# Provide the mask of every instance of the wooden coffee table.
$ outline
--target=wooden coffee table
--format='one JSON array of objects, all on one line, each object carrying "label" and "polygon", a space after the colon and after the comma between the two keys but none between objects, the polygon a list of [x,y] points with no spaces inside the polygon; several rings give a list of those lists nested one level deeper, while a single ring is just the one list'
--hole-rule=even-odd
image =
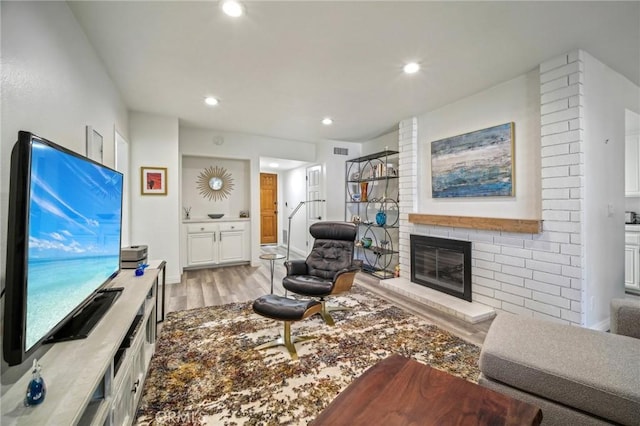
[{"label": "wooden coffee table", "polygon": [[406,425],[539,425],[542,419],[542,414],[539,408],[477,385],[402,356],[393,355],[370,368],[338,395],[330,404],[310,425]]}]

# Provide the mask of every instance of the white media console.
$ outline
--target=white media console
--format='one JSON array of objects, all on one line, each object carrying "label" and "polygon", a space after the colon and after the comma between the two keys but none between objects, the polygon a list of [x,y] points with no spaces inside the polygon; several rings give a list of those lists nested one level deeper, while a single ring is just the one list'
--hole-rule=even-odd
[{"label": "white media console", "polygon": [[103,426],[131,424],[142,392],[143,384],[155,346],[156,336],[156,302],[159,270],[147,268],[143,276],[135,276],[134,270],[123,269],[110,287],[124,287],[123,291],[86,339],[55,343],[39,361],[47,388],[46,399],[39,405],[27,408],[23,404],[27,385],[31,377],[30,371],[8,389],[2,388],[2,425],[98,425]]}]

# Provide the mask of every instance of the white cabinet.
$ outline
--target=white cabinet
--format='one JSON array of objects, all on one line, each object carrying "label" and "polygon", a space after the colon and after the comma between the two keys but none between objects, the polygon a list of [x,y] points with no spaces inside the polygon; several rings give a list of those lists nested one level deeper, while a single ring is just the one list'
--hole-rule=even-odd
[{"label": "white cabinet", "polygon": [[219,241],[219,263],[232,262],[236,262],[250,259],[246,258],[245,260],[245,232],[243,224],[238,224],[229,223],[220,226]]},{"label": "white cabinet", "polygon": [[187,225],[187,266],[214,265],[241,262],[250,260],[249,246],[249,233],[245,222],[222,222],[218,223],[196,223]]},{"label": "white cabinet", "polygon": [[187,228],[188,232],[187,236],[188,262],[189,265],[196,265],[213,263],[217,263],[217,244],[218,224],[199,224],[197,225],[189,225]]},{"label": "white cabinet", "polygon": [[640,232],[631,232],[627,231],[625,235],[625,287],[627,291],[636,292],[640,292]]},{"label": "white cabinet", "polygon": [[639,276],[640,251],[640,247],[636,246],[625,246],[625,286],[627,290],[633,290],[640,291]]},{"label": "white cabinet", "polygon": [[[153,349],[149,347],[149,342],[146,340],[149,336],[141,326],[135,337],[133,345],[128,350],[131,354],[123,361],[119,370],[116,374],[114,381],[116,384],[114,388],[113,420],[112,425],[128,425],[132,424],[136,409],[138,405],[142,392],[142,388]],[[146,328],[151,324],[155,329],[155,324],[148,320]]]},{"label": "white cabinet", "polygon": [[39,360],[43,368],[43,375],[48,386],[46,399],[41,408],[24,409],[24,391],[31,376],[29,370],[12,385],[3,385],[1,402],[2,424],[33,425],[75,425],[112,426],[129,425],[133,422],[151,357],[155,349],[156,329],[156,303],[158,270],[149,268],[142,276],[134,276],[134,270],[122,270],[113,282],[112,287],[123,287],[123,291],[89,335],[84,339],[54,344]]},{"label": "white cabinet", "polygon": [[636,134],[637,135],[627,135],[625,141],[625,195],[628,197],[640,197],[640,135]]}]

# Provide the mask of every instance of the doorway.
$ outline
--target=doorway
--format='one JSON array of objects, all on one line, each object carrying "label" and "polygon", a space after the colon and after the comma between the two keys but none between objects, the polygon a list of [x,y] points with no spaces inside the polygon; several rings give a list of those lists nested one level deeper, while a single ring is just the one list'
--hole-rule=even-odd
[{"label": "doorway", "polygon": [[323,220],[326,200],[322,196],[323,192],[322,165],[314,165],[306,169],[306,186],[307,222],[306,227],[307,231],[306,235],[307,239],[306,243],[307,253],[311,250],[312,246],[311,242],[312,238],[308,230],[312,224]]},{"label": "doorway", "polygon": [[260,234],[260,244],[276,244],[278,233],[278,208],[277,204],[278,194],[277,190],[278,184],[278,175],[270,173],[260,173]]}]

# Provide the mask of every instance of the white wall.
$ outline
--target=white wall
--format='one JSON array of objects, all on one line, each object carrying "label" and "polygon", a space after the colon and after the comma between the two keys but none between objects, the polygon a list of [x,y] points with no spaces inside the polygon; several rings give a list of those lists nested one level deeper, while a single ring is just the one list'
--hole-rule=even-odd
[{"label": "white wall", "polygon": [[[539,219],[541,215],[540,192],[540,123],[539,100],[540,93],[538,71],[534,70],[526,74],[439,109],[418,117],[418,168],[420,172],[418,191],[420,198],[420,211],[435,214],[522,219]],[[494,197],[439,199],[432,198],[430,144],[434,141],[509,122],[515,122],[515,197]]]},{"label": "white wall", "polygon": [[372,154],[386,150],[391,150],[398,151],[398,144],[399,132],[397,128],[396,128],[391,131],[376,138],[370,141],[364,142],[362,143],[361,156]]},{"label": "white wall", "polygon": [[[223,213],[225,218],[238,218],[241,210],[249,210],[250,202],[250,194],[249,185],[250,181],[249,164],[248,160],[237,160],[209,157],[202,157],[182,156],[181,191],[182,207],[191,209],[191,219],[208,219],[207,214],[212,213]],[[203,197],[198,187],[198,178],[206,168],[224,168],[231,176],[233,188],[227,197],[215,200]],[[180,210],[183,218],[185,212]]]},{"label": "white wall", "polygon": [[[167,283],[180,282],[179,225],[181,217],[180,192],[180,159],[178,142],[179,128],[177,118],[161,116],[133,111],[130,115],[130,145],[132,178],[131,183],[131,245],[148,245],[149,260],[161,259],[166,261]],[[141,195],[141,180],[140,169],[142,167],[167,167],[167,195]]]},{"label": "white wall", "polygon": [[[342,142],[334,141],[326,141],[319,144],[317,149],[318,155],[317,163],[323,165],[324,192],[326,200],[325,207],[325,220],[336,221],[343,221],[345,218],[345,194],[346,190],[345,175],[345,163],[347,159],[357,157],[361,155],[361,145],[357,143]],[[347,156],[334,154],[334,147],[347,148],[349,153]]]},{"label": "white wall", "polygon": [[0,273],[3,289],[5,277],[6,242],[10,154],[19,130],[28,130],[79,153],[85,154],[86,126],[91,125],[103,136],[104,164],[114,167],[114,128],[124,135],[128,135],[128,114],[119,94],[65,2],[1,2],[2,93],[0,165],[0,224],[2,237],[0,243]]},{"label": "white wall", "polygon": [[609,299],[624,296],[624,214],[625,208],[624,185],[625,125],[625,109],[639,111],[640,101],[640,89],[625,78],[586,52],[580,51],[581,57],[584,67],[584,156],[585,178],[584,235],[585,259],[584,272],[586,279],[585,300],[590,306],[586,311],[586,326],[595,326],[609,320]]},{"label": "white wall", "polygon": [[636,214],[640,214],[640,197],[629,197],[625,198],[625,211],[632,211],[638,213]]}]

